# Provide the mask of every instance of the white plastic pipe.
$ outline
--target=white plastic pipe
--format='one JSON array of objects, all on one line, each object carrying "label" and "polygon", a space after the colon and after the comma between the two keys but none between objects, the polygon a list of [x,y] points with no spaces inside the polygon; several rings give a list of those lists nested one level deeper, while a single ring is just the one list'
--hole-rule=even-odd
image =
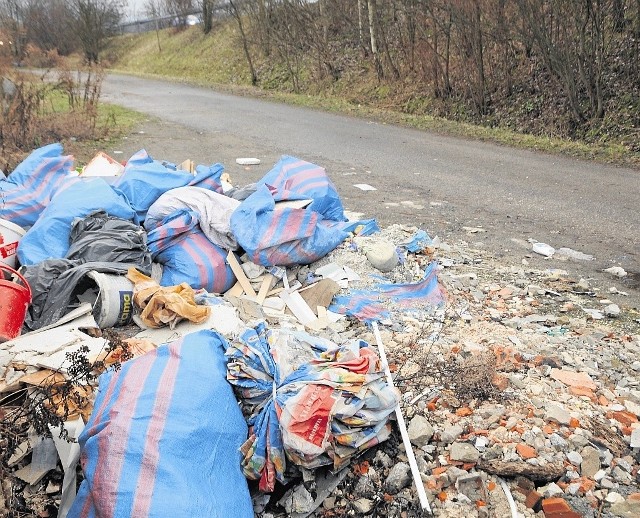
[{"label": "white plastic pipe", "polygon": [[[422,509],[427,511],[431,516],[432,512],[427,497],[412,446],[409,438],[405,421],[403,417],[399,403],[397,404],[395,411],[398,425],[408,459],[416,489]],[[385,351],[377,322],[373,321],[372,326],[374,335],[379,351],[381,360],[384,368],[388,384],[393,387],[393,381],[387,360]]]}]

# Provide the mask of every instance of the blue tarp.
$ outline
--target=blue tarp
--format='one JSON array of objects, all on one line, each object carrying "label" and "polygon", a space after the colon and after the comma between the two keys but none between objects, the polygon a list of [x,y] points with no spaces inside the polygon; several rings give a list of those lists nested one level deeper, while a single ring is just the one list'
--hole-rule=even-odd
[{"label": "blue tarp", "polygon": [[104,210],[108,215],[130,221],[134,219],[135,213],[126,198],[112,189],[104,179],[98,177],[75,180],[72,184],[66,185],[60,189],[32,227],[21,240],[18,246],[17,255],[18,259],[22,265],[33,265],[47,259],[58,259],[66,257],[70,244],[71,227],[75,218],[83,218],[96,211]]},{"label": "blue tarp", "polygon": [[429,304],[435,307],[444,301],[444,295],[438,283],[437,274],[437,261],[432,261],[426,269],[422,281],[404,284],[380,283],[367,290],[351,290],[348,295],[335,296],[329,310],[338,313],[353,316],[361,321],[368,322],[388,318],[390,314],[383,302],[393,302],[393,308],[409,308],[418,304]]}]

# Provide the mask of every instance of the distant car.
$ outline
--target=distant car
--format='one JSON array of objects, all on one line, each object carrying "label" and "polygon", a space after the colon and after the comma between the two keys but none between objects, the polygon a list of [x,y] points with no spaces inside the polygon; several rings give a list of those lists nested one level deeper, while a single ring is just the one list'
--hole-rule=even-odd
[{"label": "distant car", "polygon": [[187,25],[191,26],[196,25],[201,23],[199,16],[195,15],[192,14],[187,16],[185,21]]}]

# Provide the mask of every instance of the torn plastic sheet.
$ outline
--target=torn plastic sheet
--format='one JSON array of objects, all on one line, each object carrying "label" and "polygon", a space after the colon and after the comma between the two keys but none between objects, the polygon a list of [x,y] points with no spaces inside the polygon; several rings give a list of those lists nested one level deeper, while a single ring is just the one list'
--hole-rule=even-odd
[{"label": "torn plastic sheet", "polygon": [[374,286],[368,290],[352,290],[349,295],[335,296],[329,310],[338,313],[355,317],[359,320],[367,323],[378,320],[389,318],[390,314],[384,302],[393,302],[396,306],[404,309],[414,307],[416,303],[429,304],[433,306],[437,306],[444,302],[444,293],[438,283],[437,274],[437,261],[429,263],[422,280],[416,283],[401,284],[381,283]]},{"label": "torn plastic sheet", "polygon": [[246,478],[258,480],[261,491],[273,491],[276,480],[284,483],[287,459],[298,465],[311,468],[329,464],[338,469],[346,464],[352,456],[387,439],[391,431],[388,419],[398,401],[398,393],[386,384],[379,357],[364,341],[356,340],[341,347],[327,340],[304,333],[280,329],[269,329],[262,322],[254,329],[247,329],[228,349],[227,379],[236,389],[251,428],[249,438],[241,448],[244,455],[242,466]]},{"label": "torn plastic sheet", "polygon": [[92,271],[120,275],[125,275],[130,267],[139,267],[135,264],[125,263],[90,262],[73,261],[65,259],[54,259],[41,262],[34,266],[26,267],[23,275],[31,287],[34,294],[33,301],[27,312],[25,326],[31,330],[36,330],[54,323],[76,307],[73,303],[73,298],[80,283],[87,274]]},{"label": "torn plastic sheet", "polygon": [[224,351],[228,342],[220,335],[212,331],[199,331],[124,363],[118,371],[108,371],[99,377],[100,385],[92,414],[79,438],[84,478],[69,514],[74,517],[129,516],[154,518],[167,517],[229,517],[250,518],[254,516],[246,480],[241,471],[239,449],[247,434],[247,428],[230,385],[225,381],[226,363]]},{"label": "torn plastic sheet", "polygon": [[95,261],[135,264],[145,271],[149,271],[151,267],[151,254],[147,247],[147,235],[143,228],[129,221],[107,215],[106,211],[96,211],[81,219],[76,219],[72,224],[70,236],[70,245],[66,258],[72,260],[81,260],[86,262]]},{"label": "torn plastic sheet", "polygon": [[319,166],[291,156],[283,155],[279,161],[257,184],[271,186],[280,192],[289,191],[305,198],[313,200],[309,208],[315,212],[322,214],[324,218],[335,221],[345,221],[345,217],[342,202],[336,189],[326,173],[325,169]]},{"label": "torn plastic sheet", "polygon": [[256,192],[240,204],[231,217],[231,228],[239,244],[248,254],[252,262],[266,266],[284,266],[310,264],[325,256],[333,250],[360,226],[371,234],[377,227],[374,220],[350,222],[325,219],[322,214],[313,210],[313,204],[303,209],[295,208],[278,208],[277,201],[308,199],[303,195],[289,191],[272,191],[267,185],[261,185]]}]

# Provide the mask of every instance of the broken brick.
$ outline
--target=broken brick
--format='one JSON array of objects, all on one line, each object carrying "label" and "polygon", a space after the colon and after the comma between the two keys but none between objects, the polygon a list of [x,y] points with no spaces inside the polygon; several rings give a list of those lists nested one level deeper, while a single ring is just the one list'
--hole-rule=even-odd
[{"label": "broken brick", "polygon": [[532,447],[523,443],[516,444],[516,450],[521,457],[526,460],[529,459],[534,458],[538,456],[536,450]]},{"label": "broken brick", "polygon": [[582,518],[582,515],[573,510],[565,500],[561,498],[547,498],[542,501],[542,507],[545,517],[546,518]]},{"label": "broken brick", "polygon": [[550,376],[554,379],[568,386],[595,390],[597,387],[595,383],[587,373],[583,372],[576,372],[560,369],[553,368],[551,371]]}]

